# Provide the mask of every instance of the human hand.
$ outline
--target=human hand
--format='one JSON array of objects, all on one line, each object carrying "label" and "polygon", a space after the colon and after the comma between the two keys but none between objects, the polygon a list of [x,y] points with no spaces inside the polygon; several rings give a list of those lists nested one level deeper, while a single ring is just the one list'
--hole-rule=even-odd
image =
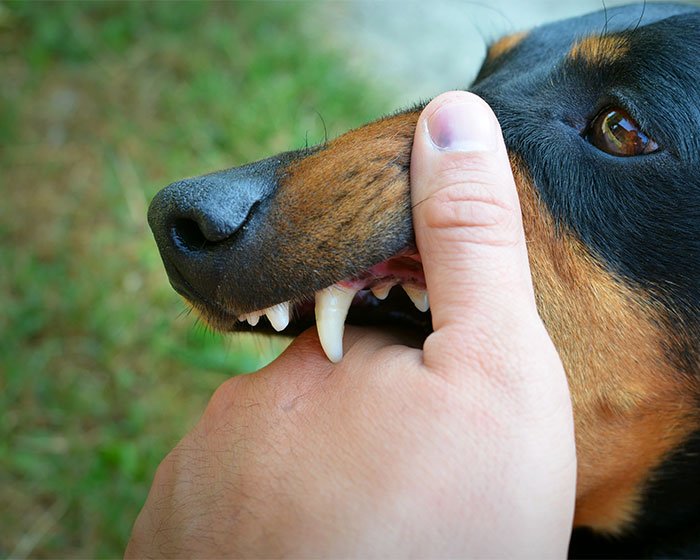
[{"label": "human hand", "polygon": [[411,169],[415,232],[430,297],[434,331],[419,350],[403,345],[400,335],[371,329],[346,329],[344,359],[336,365],[325,359],[314,328],[299,336],[278,360],[257,373],[228,380],[217,390],[198,424],[162,462],[135,528],[125,556],[234,557],[549,557],[566,555],[572,522],[575,488],[575,453],[569,392],[561,363],[536,311],[517,194],[497,121],[485,103],[469,93],[451,92],[434,99],[424,110],[416,130]]}]

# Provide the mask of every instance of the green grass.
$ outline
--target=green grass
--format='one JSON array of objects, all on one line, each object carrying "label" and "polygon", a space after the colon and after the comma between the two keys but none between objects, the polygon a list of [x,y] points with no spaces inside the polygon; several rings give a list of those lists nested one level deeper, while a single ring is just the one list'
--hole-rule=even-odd
[{"label": "green grass", "polygon": [[280,351],[281,342],[224,337],[198,326],[169,286],[145,220],[147,203],[157,190],[172,180],[234,165],[323,140],[325,123],[332,137],[389,109],[381,97],[347,69],[342,56],[323,48],[327,25],[317,17],[317,5],[304,3],[174,3],[160,2],[78,3],[0,2],[0,195],[0,310],[0,525],[0,555],[20,557],[119,557],[158,463],[197,418],[212,391],[228,376],[255,369]]}]

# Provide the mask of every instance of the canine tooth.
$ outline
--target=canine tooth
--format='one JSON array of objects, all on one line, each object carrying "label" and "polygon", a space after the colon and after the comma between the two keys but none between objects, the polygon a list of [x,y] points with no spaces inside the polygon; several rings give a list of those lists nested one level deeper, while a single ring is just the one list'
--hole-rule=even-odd
[{"label": "canine tooth", "polygon": [[332,286],[315,293],[315,313],[318,333],[322,348],[331,362],[336,363],[343,358],[343,340],[344,324],[349,308],[357,290]]},{"label": "canine tooth", "polygon": [[371,291],[377,299],[381,300],[385,300],[394,284],[383,284],[385,285],[380,285],[370,288]]},{"label": "canine tooth", "polygon": [[428,294],[427,290],[421,289],[414,286],[405,286],[404,284],[403,289],[419,311],[425,312],[429,309],[429,305]]},{"label": "canine tooth", "polygon": [[289,302],[284,302],[270,307],[264,310],[264,313],[268,318],[274,329],[279,332],[286,328],[290,321],[289,312]]}]

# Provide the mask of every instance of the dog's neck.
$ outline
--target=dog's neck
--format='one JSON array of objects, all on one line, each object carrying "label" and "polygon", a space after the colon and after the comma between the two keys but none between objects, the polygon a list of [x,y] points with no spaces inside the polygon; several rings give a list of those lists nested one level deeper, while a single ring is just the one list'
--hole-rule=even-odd
[{"label": "dog's neck", "polygon": [[571,558],[628,558],[651,557],[700,558],[700,481],[700,429],[690,438],[686,444],[672,454],[657,471],[644,494],[641,513],[624,535],[613,537],[596,534],[585,528],[574,530],[569,553]]}]

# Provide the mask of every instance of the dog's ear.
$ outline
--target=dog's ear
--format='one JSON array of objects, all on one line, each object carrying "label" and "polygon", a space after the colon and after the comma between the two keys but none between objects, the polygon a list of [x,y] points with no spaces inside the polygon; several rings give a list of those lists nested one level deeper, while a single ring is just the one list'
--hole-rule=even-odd
[{"label": "dog's ear", "polygon": [[484,79],[493,72],[514,55],[519,45],[525,40],[528,35],[527,31],[522,31],[506,35],[493,42],[488,45],[486,55],[474,81],[475,84]]},{"label": "dog's ear", "polygon": [[514,49],[527,36],[527,32],[523,31],[507,35],[490,44],[487,51],[487,59],[492,61],[503,56]]}]

